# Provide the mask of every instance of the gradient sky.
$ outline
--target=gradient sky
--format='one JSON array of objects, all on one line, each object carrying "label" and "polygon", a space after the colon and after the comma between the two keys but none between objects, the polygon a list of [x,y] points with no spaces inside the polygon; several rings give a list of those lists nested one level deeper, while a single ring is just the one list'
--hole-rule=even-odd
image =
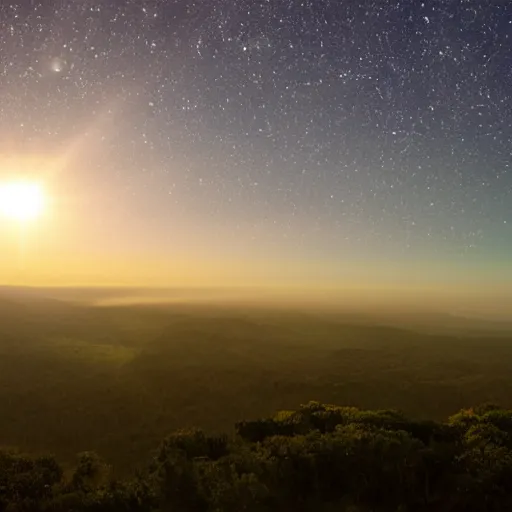
[{"label": "gradient sky", "polygon": [[489,294],[512,294],[512,5],[504,1],[465,1],[215,0],[192,1],[30,0],[0,3],[0,182],[21,175],[42,180],[52,201],[45,215],[22,232],[4,220],[0,226],[0,282],[33,284],[266,285],[403,289],[443,288]]}]

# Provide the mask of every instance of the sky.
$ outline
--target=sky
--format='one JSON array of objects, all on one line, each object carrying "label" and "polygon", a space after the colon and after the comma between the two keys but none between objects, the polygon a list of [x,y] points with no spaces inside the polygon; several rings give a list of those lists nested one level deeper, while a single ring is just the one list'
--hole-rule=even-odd
[{"label": "sky", "polygon": [[287,288],[384,290],[388,293],[440,290],[491,297],[512,297],[512,68],[512,5],[504,1],[463,1],[217,0],[27,1],[0,2],[0,182],[20,177],[43,182],[49,203],[43,217],[22,227],[0,220],[0,281],[5,284],[196,286],[279,286]]}]

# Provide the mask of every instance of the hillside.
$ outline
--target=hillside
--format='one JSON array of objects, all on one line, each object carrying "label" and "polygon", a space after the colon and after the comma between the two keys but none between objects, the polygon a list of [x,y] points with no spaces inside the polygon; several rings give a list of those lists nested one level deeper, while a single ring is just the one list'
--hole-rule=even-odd
[{"label": "hillside", "polygon": [[438,335],[380,324],[357,316],[327,314],[257,308],[197,305],[96,307],[74,302],[10,297],[0,304],[0,443],[30,452],[53,452],[65,465],[72,462],[76,453],[89,449],[98,452],[121,474],[137,467],[169,432],[179,428],[199,427],[210,433],[232,433],[235,422],[254,417],[263,417],[313,399],[368,408],[394,408],[418,419],[442,420],[454,411],[478,403],[492,401],[512,408],[512,337],[503,333],[494,336]]}]

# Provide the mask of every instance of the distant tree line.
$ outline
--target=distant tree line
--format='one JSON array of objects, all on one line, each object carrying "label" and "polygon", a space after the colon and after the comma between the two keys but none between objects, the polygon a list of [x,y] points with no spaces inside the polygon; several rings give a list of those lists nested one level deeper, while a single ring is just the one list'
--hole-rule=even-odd
[{"label": "distant tree line", "polygon": [[294,411],[281,412],[272,418],[238,423],[234,437],[212,437],[199,430],[179,431],[166,438],[146,468],[129,479],[118,480],[111,478],[108,466],[94,453],[81,453],[73,470],[65,471],[52,456],[31,457],[11,451],[0,451],[0,512],[153,512],[160,511],[201,512],[278,511],[415,512],[428,511],[459,512],[512,510],[512,411],[489,405],[461,411],[444,423],[410,420],[400,413],[388,410],[369,411],[312,402]]}]

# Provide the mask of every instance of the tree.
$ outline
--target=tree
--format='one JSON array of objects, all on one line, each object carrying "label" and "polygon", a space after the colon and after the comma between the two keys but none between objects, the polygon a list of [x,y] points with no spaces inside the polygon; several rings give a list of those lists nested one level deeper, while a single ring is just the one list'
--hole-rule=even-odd
[{"label": "tree", "polygon": [[16,452],[2,451],[0,455],[0,510],[10,508],[11,510],[24,511],[40,510],[52,498],[54,487],[62,479],[63,471],[53,456],[45,456],[33,458]]}]

